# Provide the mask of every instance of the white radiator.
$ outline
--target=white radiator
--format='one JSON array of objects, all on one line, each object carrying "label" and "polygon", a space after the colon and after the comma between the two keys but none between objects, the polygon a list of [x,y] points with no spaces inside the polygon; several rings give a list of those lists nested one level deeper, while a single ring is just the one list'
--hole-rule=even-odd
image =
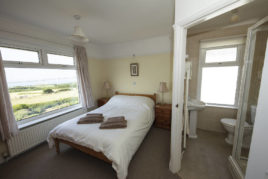
[{"label": "white radiator", "polygon": [[49,131],[59,124],[65,121],[82,113],[83,113],[82,109],[74,112],[61,116],[41,123],[25,128],[19,131],[18,135],[17,135],[9,140],[8,140],[7,144],[9,149],[10,157],[12,157],[26,151],[39,144],[45,141],[47,138]]}]

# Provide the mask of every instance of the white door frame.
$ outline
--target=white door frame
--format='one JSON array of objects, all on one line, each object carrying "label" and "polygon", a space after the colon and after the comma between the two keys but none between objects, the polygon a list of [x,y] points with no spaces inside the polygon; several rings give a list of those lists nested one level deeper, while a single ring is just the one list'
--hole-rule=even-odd
[{"label": "white door frame", "polygon": [[[224,13],[253,1],[254,0],[224,0],[220,1],[217,1],[217,3],[211,3],[211,5],[195,13],[191,16],[178,18],[180,17],[175,18],[175,24],[173,25],[174,31],[174,43],[173,66],[173,82],[172,105],[172,120],[171,133],[170,156],[170,160],[169,167],[172,173],[176,173],[180,170],[181,166],[181,162],[182,156],[181,157],[182,149],[182,131],[183,109],[184,80],[185,69],[186,47],[187,33],[187,29],[195,25],[220,15]],[[175,3],[175,7],[182,1],[176,0]],[[175,15],[176,17],[176,8],[175,10]],[[183,2],[181,5],[183,6]]]},{"label": "white door frame", "polygon": [[252,140],[250,148],[249,156],[246,173],[246,179],[259,178],[268,178],[268,154],[267,156],[268,146],[267,141],[268,129],[267,131],[268,122],[267,118],[268,114],[267,106],[268,102],[268,97],[267,93],[268,89],[268,40],[267,38],[266,45],[266,49],[264,62],[261,80],[261,82],[258,101],[255,119],[254,128],[252,136]]}]

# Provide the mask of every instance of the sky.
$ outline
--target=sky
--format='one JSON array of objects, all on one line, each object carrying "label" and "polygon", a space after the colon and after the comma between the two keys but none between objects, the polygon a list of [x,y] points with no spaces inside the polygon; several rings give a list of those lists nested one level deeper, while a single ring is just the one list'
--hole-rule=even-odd
[{"label": "sky", "polygon": [[76,82],[77,80],[76,74],[76,70],[71,70],[51,69],[46,69],[26,68],[5,68],[6,76],[8,84],[9,87],[20,86],[27,86],[45,84],[60,84],[65,83]]},{"label": "sky", "polygon": [[[5,68],[6,75],[8,84],[9,87],[20,86],[27,86],[47,84],[59,84],[75,82],[77,81],[76,70],[52,69],[48,69],[26,68]],[[12,48],[0,47],[1,54],[4,61],[15,61],[24,62],[39,63],[39,59],[38,52],[36,51],[17,49]],[[62,55],[47,54],[48,62],[50,64],[73,65],[74,65],[74,61],[73,57],[62,56]]]}]

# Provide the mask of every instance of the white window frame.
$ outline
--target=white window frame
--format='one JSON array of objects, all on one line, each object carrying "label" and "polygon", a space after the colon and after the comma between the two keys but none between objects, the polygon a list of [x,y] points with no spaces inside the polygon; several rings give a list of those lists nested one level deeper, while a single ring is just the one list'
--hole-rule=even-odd
[{"label": "white window frame", "polygon": [[[54,68],[55,67],[62,68],[60,67],[65,68],[72,69],[76,68],[77,64],[75,59],[74,57],[74,53],[65,52],[59,51],[47,50],[43,50],[43,57],[44,61],[43,59],[45,65],[48,67]],[[53,64],[49,64],[48,61],[47,55],[49,54],[60,55],[64,56],[73,57],[74,59],[74,65],[69,65]]]},{"label": "white window frame", "polygon": [[[2,42],[0,42],[0,47],[12,48],[24,50],[36,51],[38,54],[39,59],[39,63],[27,62],[25,62],[3,61],[4,67],[7,68],[27,68],[48,69],[56,69],[67,70],[74,69],[77,73],[77,68],[76,61],[74,57],[74,52],[70,50],[64,50],[60,49],[50,50],[43,47],[34,47],[30,45],[26,45],[14,42],[10,43]],[[43,121],[50,119],[58,115],[62,115],[78,109],[81,109],[82,107],[80,92],[81,88],[80,89],[78,78],[77,80],[79,97],[79,102],[78,104],[67,107],[52,111],[36,116],[18,121],[17,122],[18,126],[24,126],[31,123]],[[48,53],[53,54],[67,56],[73,57],[74,59],[74,65],[64,65],[52,64],[48,64],[47,59],[47,55]]]},{"label": "white window frame", "polygon": [[41,65],[42,63],[41,49],[36,48],[27,46],[23,47],[19,45],[9,44],[4,43],[0,43],[0,47],[15,49],[22,50],[26,50],[36,52],[38,53],[38,57],[39,61],[38,63],[32,62],[15,61],[9,61],[3,60],[3,64],[6,65],[12,65],[10,66],[15,65],[13,66],[20,65],[32,65],[36,66],[37,65]]},{"label": "white window frame", "polygon": [[[235,45],[226,45],[214,47],[202,48],[201,46],[200,51],[199,63],[198,74],[198,78],[197,95],[197,99],[201,100],[201,95],[202,69],[205,67],[223,67],[234,66],[238,66],[238,72],[236,89],[235,96],[235,101],[234,105],[223,104],[217,103],[206,103],[206,106],[218,107],[229,108],[237,108],[238,106],[238,102],[240,85],[242,60],[243,54],[244,44],[239,44]],[[236,61],[221,62],[207,63],[206,64],[205,59],[206,51],[215,49],[219,49],[232,48],[235,47],[237,48],[237,52]]]}]

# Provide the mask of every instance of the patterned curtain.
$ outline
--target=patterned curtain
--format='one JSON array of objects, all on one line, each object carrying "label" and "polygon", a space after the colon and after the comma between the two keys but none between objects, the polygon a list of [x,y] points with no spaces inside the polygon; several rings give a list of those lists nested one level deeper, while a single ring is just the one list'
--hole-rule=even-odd
[{"label": "patterned curtain", "polygon": [[85,48],[80,46],[75,46],[74,49],[75,53],[75,57],[77,65],[78,75],[78,79],[80,87],[80,89],[82,93],[80,96],[81,96],[82,106],[88,109],[94,106],[94,100],[92,94],[91,86],[90,83],[88,67],[88,60]]},{"label": "patterned curtain", "polygon": [[4,67],[2,59],[1,52],[0,53],[0,132],[2,140],[5,141],[9,139],[17,133],[18,133],[18,128],[17,123],[14,116],[9,94],[8,89]]}]

